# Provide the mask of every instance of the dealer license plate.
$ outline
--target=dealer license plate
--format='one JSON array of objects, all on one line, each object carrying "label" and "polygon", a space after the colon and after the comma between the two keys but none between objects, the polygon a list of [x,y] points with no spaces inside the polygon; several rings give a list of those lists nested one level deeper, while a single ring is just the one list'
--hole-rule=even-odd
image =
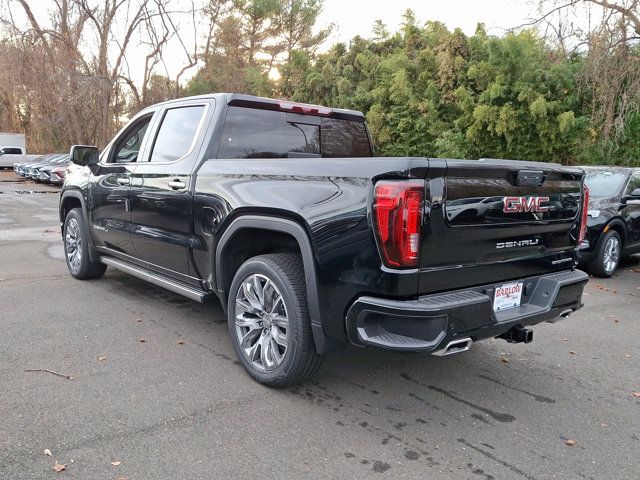
[{"label": "dealer license plate", "polygon": [[494,311],[501,311],[513,308],[520,307],[523,287],[523,282],[517,282],[515,283],[511,283],[500,285],[495,288],[494,305]]}]

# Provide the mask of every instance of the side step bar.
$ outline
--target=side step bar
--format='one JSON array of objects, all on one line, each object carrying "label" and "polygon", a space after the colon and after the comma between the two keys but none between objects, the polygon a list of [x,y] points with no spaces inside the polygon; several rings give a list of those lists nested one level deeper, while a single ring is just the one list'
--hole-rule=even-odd
[{"label": "side step bar", "polygon": [[213,295],[198,288],[170,278],[147,269],[113,257],[101,256],[100,261],[104,264],[122,271],[136,277],[196,301],[202,303]]}]

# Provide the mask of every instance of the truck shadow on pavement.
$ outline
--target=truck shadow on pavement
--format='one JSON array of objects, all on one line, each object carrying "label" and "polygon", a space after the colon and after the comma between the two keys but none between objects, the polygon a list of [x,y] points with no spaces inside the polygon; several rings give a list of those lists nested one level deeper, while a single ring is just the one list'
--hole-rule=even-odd
[{"label": "truck shadow on pavement", "polygon": [[[172,329],[175,333],[188,332],[188,341],[208,350],[222,361],[232,364],[238,383],[253,389],[263,389],[269,399],[291,399],[302,409],[319,409],[331,418],[331,428],[340,436],[354,429],[374,438],[379,448],[374,451],[356,446],[343,452],[345,458],[377,473],[383,473],[394,468],[394,462],[420,462],[424,465],[488,479],[499,472],[505,478],[541,478],[532,473],[544,466],[544,470],[567,473],[567,477],[590,475],[576,471],[582,460],[572,466],[559,451],[573,431],[592,422],[588,415],[574,415],[575,395],[585,394],[590,400],[615,407],[605,387],[598,389],[598,380],[585,380],[574,365],[559,364],[558,354],[567,355],[556,325],[542,325],[536,329],[537,342],[530,345],[511,345],[499,339],[476,343],[468,353],[446,358],[350,348],[327,356],[318,374],[307,383],[282,390],[274,390],[255,385],[238,363],[230,343],[226,317],[217,301],[200,304],[122,273],[110,269],[100,284],[118,295],[131,295],[139,302],[157,307],[159,301],[170,315],[165,319],[154,321],[154,326]],[[465,450],[470,461],[463,465],[454,461],[447,452]],[[556,419],[570,413],[573,417],[571,425],[564,425]],[[626,261],[622,269],[637,265],[637,259]],[[513,455],[514,447],[522,451],[522,455]],[[493,474],[486,473],[488,465],[493,467]],[[573,449],[578,452],[585,448],[579,445]]]}]

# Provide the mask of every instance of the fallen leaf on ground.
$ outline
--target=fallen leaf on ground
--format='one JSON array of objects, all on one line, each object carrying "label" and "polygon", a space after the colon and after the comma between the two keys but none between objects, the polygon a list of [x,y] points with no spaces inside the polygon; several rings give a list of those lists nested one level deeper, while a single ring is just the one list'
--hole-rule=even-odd
[{"label": "fallen leaf on ground", "polygon": [[570,354],[575,355],[576,352],[574,351],[569,351]]},{"label": "fallen leaf on ground", "polygon": [[635,392],[633,393],[634,397],[640,398],[640,392]]},{"label": "fallen leaf on ground", "polygon": [[574,446],[576,443],[576,441],[571,439],[567,439],[569,440],[565,440],[567,441],[565,442],[567,446]]},{"label": "fallen leaf on ground", "polygon": [[106,356],[100,356],[96,358],[98,359],[96,360],[100,361],[104,361],[106,360]]},{"label": "fallen leaf on ground", "polygon": [[184,341],[182,340],[178,340],[177,343],[179,345],[183,345],[184,343]]},{"label": "fallen leaf on ground", "polygon": [[146,342],[145,338],[141,337],[139,338],[139,342],[144,343]]},{"label": "fallen leaf on ground", "polygon": [[119,466],[121,463],[121,461],[113,461],[112,460],[111,465],[115,466]]},{"label": "fallen leaf on ground", "polygon": [[44,449],[44,454],[48,456],[52,456],[52,454],[50,450],[48,449]]},{"label": "fallen leaf on ground", "polygon": [[509,363],[509,359],[505,357],[504,357],[500,360],[505,363]]},{"label": "fallen leaf on ground", "polygon": [[631,356],[632,355],[628,354],[623,355],[626,357],[624,358],[631,358]]},{"label": "fallen leaf on ground", "polygon": [[52,467],[54,471],[59,472],[60,472],[66,469],[66,464],[60,464],[56,461]]}]

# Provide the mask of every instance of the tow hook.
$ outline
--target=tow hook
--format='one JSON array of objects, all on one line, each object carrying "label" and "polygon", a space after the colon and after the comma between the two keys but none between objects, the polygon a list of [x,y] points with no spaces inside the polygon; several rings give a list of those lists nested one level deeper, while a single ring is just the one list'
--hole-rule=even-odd
[{"label": "tow hook", "polygon": [[533,330],[519,326],[515,326],[509,330],[498,337],[503,339],[510,343],[531,343],[533,339]]}]

